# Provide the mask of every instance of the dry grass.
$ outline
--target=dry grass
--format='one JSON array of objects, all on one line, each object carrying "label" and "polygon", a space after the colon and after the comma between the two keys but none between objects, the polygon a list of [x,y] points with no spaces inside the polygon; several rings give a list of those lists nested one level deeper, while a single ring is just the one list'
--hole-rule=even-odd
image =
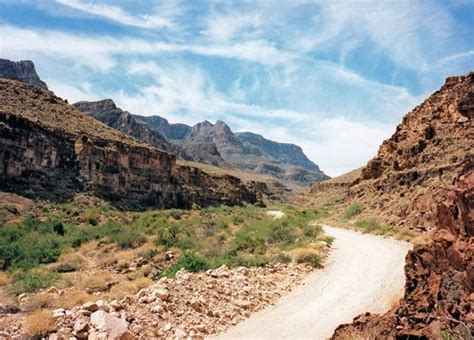
[{"label": "dry grass", "polygon": [[1,271],[0,272],[0,287],[5,286],[11,283],[11,280],[9,276],[5,272]]},{"label": "dry grass", "polygon": [[42,337],[46,336],[50,333],[56,329],[55,321],[50,311],[44,310],[37,310],[31,314],[26,318],[24,326],[27,334],[33,337]]},{"label": "dry grass", "polygon": [[114,284],[115,280],[113,274],[107,271],[99,271],[95,272],[91,272],[86,274],[79,277],[77,282],[74,284],[85,291],[99,292],[108,291],[110,287]]},{"label": "dry grass", "polygon": [[297,263],[306,263],[314,267],[319,267],[321,264],[321,257],[320,252],[317,251],[317,250],[305,248],[298,248],[292,251],[292,256],[293,260]]}]

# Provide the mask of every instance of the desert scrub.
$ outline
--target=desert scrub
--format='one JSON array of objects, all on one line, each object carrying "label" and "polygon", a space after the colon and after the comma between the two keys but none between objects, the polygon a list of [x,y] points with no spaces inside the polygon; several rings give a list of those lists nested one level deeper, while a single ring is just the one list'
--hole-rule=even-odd
[{"label": "desert scrub", "polygon": [[203,271],[209,269],[209,264],[207,260],[195,254],[190,252],[186,252],[178,261],[178,262],[171,266],[164,274],[164,276],[172,277],[181,269],[185,269],[190,272],[196,272]]},{"label": "desert scrub", "polygon": [[316,268],[321,266],[321,260],[320,253],[315,250],[302,248],[304,249],[295,249],[293,252],[293,258],[296,263],[305,263],[311,265],[311,266]]},{"label": "desert scrub", "polygon": [[380,228],[380,224],[374,219],[372,218],[370,219],[366,219],[358,220],[355,224],[356,228],[360,229],[364,232],[371,233],[369,232],[373,232]]},{"label": "desert scrub", "polygon": [[358,215],[362,212],[364,208],[363,204],[357,201],[355,201],[347,208],[344,214],[344,219],[347,220],[348,220],[352,218],[357,215]]},{"label": "desert scrub", "polygon": [[51,312],[46,310],[37,310],[31,314],[26,318],[24,326],[27,334],[32,337],[37,338],[41,338],[46,336],[50,333],[56,330],[56,323]]},{"label": "desert scrub", "polygon": [[34,292],[51,286],[57,282],[60,281],[61,277],[58,273],[49,271],[42,269],[37,268],[26,271],[20,270],[15,271],[12,275],[11,282],[9,289],[10,292],[17,295],[28,292]]}]

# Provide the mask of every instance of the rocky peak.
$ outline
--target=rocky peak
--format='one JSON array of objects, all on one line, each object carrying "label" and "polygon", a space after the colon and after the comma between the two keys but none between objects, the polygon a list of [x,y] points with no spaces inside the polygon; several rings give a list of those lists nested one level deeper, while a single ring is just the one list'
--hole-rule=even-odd
[{"label": "rocky peak", "polygon": [[9,79],[18,80],[24,83],[42,88],[47,89],[46,83],[41,80],[36,72],[35,67],[32,61],[28,60],[20,61],[17,62],[6,59],[0,59],[0,77]]}]

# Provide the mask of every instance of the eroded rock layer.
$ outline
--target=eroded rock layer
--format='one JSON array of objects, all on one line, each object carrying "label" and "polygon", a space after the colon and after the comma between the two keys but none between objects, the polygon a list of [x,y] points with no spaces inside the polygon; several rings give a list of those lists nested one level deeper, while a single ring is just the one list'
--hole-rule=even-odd
[{"label": "eroded rock layer", "polygon": [[110,201],[120,207],[133,209],[182,207],[188,208],[195,204],[202,206],[213,204],[230,204],[255,203],[257,199],[256,189],[250,184],[242,184],[238,178],[231,176],[214,176],[196,168],[185,166],[178,166],[174,155],[141,143],[111,128],[80,112],[47,90],[28,86],[16,81],[1,79],[0,85],[0,156],[3,162],[0,171],[0,185],[3,191],[15,192],[28,197],[62,201],[70,199],[78,192],[87,192]]}]

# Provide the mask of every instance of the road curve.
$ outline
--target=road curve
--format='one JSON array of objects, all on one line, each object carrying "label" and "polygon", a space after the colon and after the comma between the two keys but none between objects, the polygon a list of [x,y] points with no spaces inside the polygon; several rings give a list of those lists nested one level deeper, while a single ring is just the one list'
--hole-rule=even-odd
[{"label": "road curve", "polygon": [[336,327],[341,324],[350,322],[356,315],[366,312],[380,313],[388,310],[393,302],[402,296],[405,280],[404,271],[405,255],[412,245],[408,243],[333,227],[324,226],[325,232],[336,238],[324,269],[315,271],[291,292],[280,299],[273,305],[254,314],[249,318],[214,338],[221,339],[326,339],[331,336]]}]

